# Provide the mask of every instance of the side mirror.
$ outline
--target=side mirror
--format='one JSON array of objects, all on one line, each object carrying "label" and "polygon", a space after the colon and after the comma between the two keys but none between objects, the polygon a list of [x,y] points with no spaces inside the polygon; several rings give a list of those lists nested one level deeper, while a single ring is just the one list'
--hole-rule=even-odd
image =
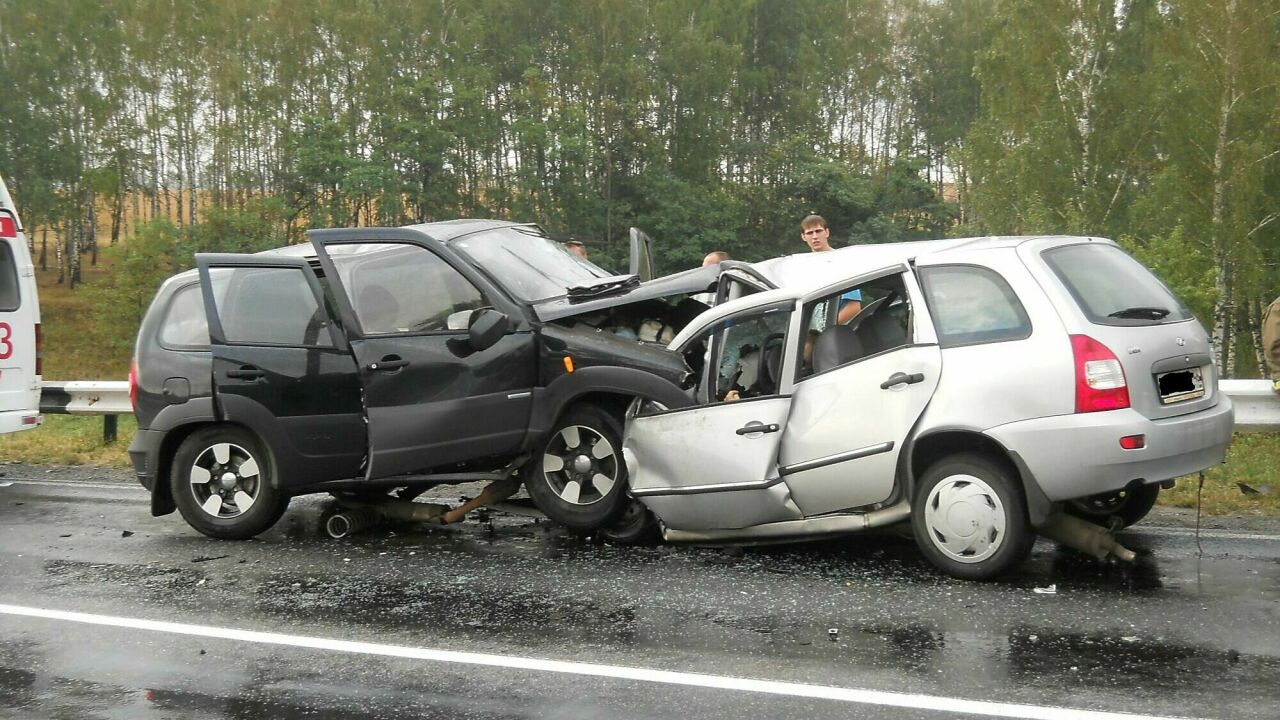
[{"label": "side mirror", "polygon": [[478,352],[493,346],[507,333],[510,322],[507,315],[491,308],[484,308],[472,312],[468,325],[468,331],[469,341],[473,349]]}]

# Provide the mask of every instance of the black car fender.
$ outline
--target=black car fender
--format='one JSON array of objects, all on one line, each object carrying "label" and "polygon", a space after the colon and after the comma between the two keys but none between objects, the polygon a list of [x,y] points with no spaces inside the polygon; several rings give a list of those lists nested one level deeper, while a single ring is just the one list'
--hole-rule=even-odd
[{"label": "black car fender", "polygon": [[560,376],[535,393],[527,440],[533,443],[549,432],[556,420],[568,406],[578,399],[592,394],[604,394],[630,398],[639,397],[661,403],[671,409],[686,407],[693,404],[693,399],[676,384],[656,374],[633,368],[610,366],[585,367]]},{"label": "black car fender", "polygon": [[152,419],[149,428],[139,428],[129,449],[129,453],[138,479],[151,495],[151,510],[153,517],[168,514],[176,510],[169,492],[169,462],[176,448],[191,430],[218,420],[212,397],[203,397],[163,407]]}]

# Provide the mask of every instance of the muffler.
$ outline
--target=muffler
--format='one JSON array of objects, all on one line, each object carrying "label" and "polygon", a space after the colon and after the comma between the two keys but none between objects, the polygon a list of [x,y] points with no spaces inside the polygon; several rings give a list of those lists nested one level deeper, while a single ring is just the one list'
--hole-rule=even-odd
[{"label": "muffler", "polygon": [[344,538],[378,524],[382,519],[382,514],[375,507],[362,507],[337,513],[329,517],[325,524],[325,530],[329,537],[336,539]]},{"label": "muffler", "polygon": [[1110,555],[1127,562],[1132,562],[1136,557],[1135,553],[1119,544],[1108,529],[1064,513],[1059,511],[1047,517],[1045,524],[1036,529],[1040,535],[1077,550],[1101,560],[1105,559]]},{"label": "muffler", "polygon": [[462,521],[470,511],[483,506],[493,505],[507,499],[520,488],[522,479],[509,475],[486,486],[478,496],[455,508],[443,504],[415,502],[411,499],[388,498],[374,503],[352,506],[352,501],[338,500],[349,508],[329,517],[325,524],[325,531],[332,539],[340,539],[374,526],[384,521],[401,522],[421,522],[437,524],[454,524]]}]

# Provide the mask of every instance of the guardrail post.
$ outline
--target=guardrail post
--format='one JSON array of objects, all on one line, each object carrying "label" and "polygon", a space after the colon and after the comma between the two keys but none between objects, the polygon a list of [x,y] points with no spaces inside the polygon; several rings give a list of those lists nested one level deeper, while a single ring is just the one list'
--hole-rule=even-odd
[{"label": "guardrail post", "polygon": [[103,438],[104,444],[110,444],[116,442],[117,438],[117,415],[104,415]]}]

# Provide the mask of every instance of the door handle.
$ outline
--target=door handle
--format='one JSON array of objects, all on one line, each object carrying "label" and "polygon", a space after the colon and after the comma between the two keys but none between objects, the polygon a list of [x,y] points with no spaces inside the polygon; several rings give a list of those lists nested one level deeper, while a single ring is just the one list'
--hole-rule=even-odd
[{"label": "door handle", "polygon": [[227,378],[251,381],[261,380],[265,376],[265,372],[251,365],[246,365],[237,370],[230,370],[226,372]]},{"label": "door handle", "polygon": [[368,364],[365,368],[370,371],[379,371],[388,372],[400,369],[409,365],[410,361],[394,356],[389,356],[379,361]]},{"label": "door handle", "polygon": [[907,374],[902,372],[896,372],[880,385],[881,389],[888,389],[896,385],[905,384],[914,384],[924,381],[924,375],[920,373]]},{"label": "door handle", "polygon": [[779,432],[781,426],[777,424],[772,424],[766,425],[757,421],[753,421],[735,431],[737,435],[743,436],[751,434]]}]

